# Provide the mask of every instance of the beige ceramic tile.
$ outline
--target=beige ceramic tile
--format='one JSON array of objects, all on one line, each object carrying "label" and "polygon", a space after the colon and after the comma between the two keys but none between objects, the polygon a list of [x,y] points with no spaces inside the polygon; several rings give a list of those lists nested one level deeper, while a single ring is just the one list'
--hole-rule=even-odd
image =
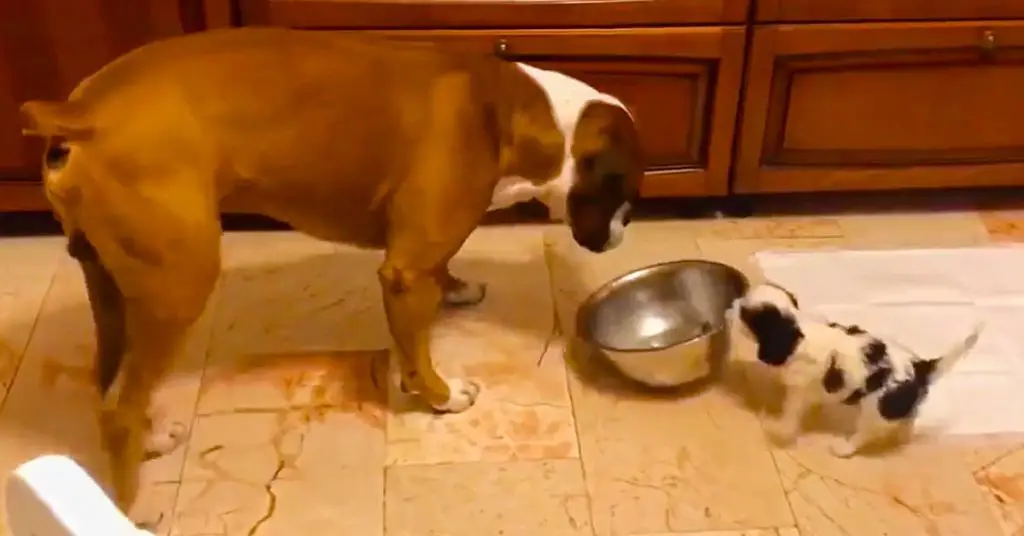
[{"label": "beige ceramic tile", "polygon": [[591,496],[596,533],[601,536],[719,530],[739,530],[749,527],[789,526],[794,523],[756,416],[715,389],[686,396],[645,397],[626,390],[615,382],[584,373],[579,380],[573,377],[572,391],[581,443],[581,452]]},{"label": "beige ceramic tile", "polygon": [[[792,519],[756,417],[720,392],[670,395],[662,397],[642,396],[624,384],[602,362],[583,352],[574,342],[570,342],[570,383],[587,481],[591,495],[596,533],[603,536],[707,530],[740,530],[748,527],[792,526]],[[619,249],[596,256],[582,251],[560,230],[549,231],[546,242],[560,320],[568,332],[578,303],[592,290],[614,276],[653,262],[702,257],[694,239],[697,233],[694,222],[661,222],[631,224],[626,242]]]},{"label": "beige ceramic tile", "polygon": [[877,214],[840,217],[839,221],[850,248],[865,249],[927,248],[971,247],[983,244],[988,241],[988,232],[975,211],[951,211],[949,212],[930,212],[895,214]]},{"label": "beige ceramic tile", "polygon": [[293,534],[297,532],[382,535],[383,482],[387,357],[386,328],[375,275],[379,259],[374,253],[335,247],[292,232],[234,234],[225,238],[226,271],[210,344],[210,355],[200,395],[195,431],[190,442],[180,495],[172,523],[173,534]]},{"label": "beige ceramic tile", "polygon": [[454,274],[471,281],[485,281],[489,285],[485,301],[474,307],[445,311],[434,331],[432,349],[438,368],[445,376],[468,378],[481,383],[483,390],[475,406],[462,414],[437,415],[424,411],[421,404],[392,390],[391,405],[396,411],[388,420],[388,465],[484,461],[501,461],[579,457],[561,350],[557,340],[548,272],[544,262],[541,226],[484,227],[476,231],[450,266]]},{"label": "beige ceramic tile", "polygon": [[234,396],[216,397],[197,418],[172,526],[173,535],[226,535],[357,534],[370,536],[383,534],[384,393],[376,384],[375,363],[386,363],[385,351],[276,355],[247,363],[229,373],[222,369],[208,377],[203,390],[230,390]]},{"label": "beige ceramic tile", "polygon": [[28,342],[42,303],[53,278],[59,259],[65,257],[65,240],[58,238],[30,238],[0,238],[0,406],[2,404]]},{"label": "beige ceramic tile", "polygon": [[[974,449],[973,455],[968,458],[968,462],[983,463],[972,467],[975,481],[984,494],[989,505],[998,518],[1005,536],[1018,536],[1024,533],[1024,446],[1018,441],[1016,444],[992,446],[987,449]],[[988,456],[983,459],[977,451],[987,452]]]},{"label": "beige ceramic tile", "polygon": [[214,364],[254,349],[267,353],[327,350],[359,350],[388,348],[390,341],[384,317],[376,271],[382,258],[381,253],[334,245],[293,232],[228,233],[223,240],[225,267],[221,288],[221,310],[216,319],[210,350],[210,362]]},{"label": "beige ceramic tile", "polygon": [[641,534],[635,534],[629,536],[801,536],[797,528],[773,528],[771,529],[758,529],[735,531],[703,531],[697,532],[675,533]]},{"label": "beige ceramic tile", "polygon": [[578,460],[547,460],[498,463],[475,463],[448,465],[390,467],[387,472],[386,536],[467,536],[490,535],[517,536],[555,536],[592,535],[586,490]]},{"label": "beige ceramic tile", "polygon": [[[96,418],[98,398],[92,382],[91,368],[95,343],[91,315],[80,270],[72,259],[65,257],[60,263],[20,371],[0,416],[0,455],[3,465],[0,469],[4,474],[16,464],[45,453],[54,452],[69,453],[91,470],[101,482],[106,482],[106,458],[101,451]],[[209,324],[205,317],[196,326],[186,355],[175,365],[173,373],[154,395],[156,404],[169,419],[189,425],[192,421]],[[179,449],[170,455],[150,461],[142,469],[142,484],[138,501],[131,514],[137,521],[152,522],[168,516],[173,506],[174,490],[182,468],[184,449]],[[12,444],[6,440],[11,437],[20,438]]]},{"label": "beige ceramic tile", "polygon": [[992,241],[1000,242],[1024,242],[1024,210],[1015,209],[1017,210],[984,210],[979,213],[980,219]]},{"label": "beige ceramic tile", "polygon": [[843,230],[835,219],[831,217],[807,216],[784,216],[756,217],[747,218],[706,220],[702,222],[699,231],[701,237],[725,240],[803,239],[808,238],[834,238],[843,236]]},{"label": "beige ceramic tile", "polygon": [[712,238],[699,238],[697,242],[702,256],[708,259],[724,263],[735,267],[744,273],[753,284],[763,281],[764,277],[755,257],[756,253],[771,251],[795,251],[838,250],[843,249],[847,243],[843,237],[827,237],[823,238],[745,240],[723,240]]},{"label": "beige ceramic tile", "polygon": [[805,441],[800,447],[774,453],[791,505],[802,533],[818,536],[848,535],[879,536],[897,534],[909,536],[938,536],[999,534],[999,526],[971,477],[970,471],[955,449],[916,445],[905,446],[899,450],[875,456],[861,456],[847,460],[834,457],[824,442]]}]

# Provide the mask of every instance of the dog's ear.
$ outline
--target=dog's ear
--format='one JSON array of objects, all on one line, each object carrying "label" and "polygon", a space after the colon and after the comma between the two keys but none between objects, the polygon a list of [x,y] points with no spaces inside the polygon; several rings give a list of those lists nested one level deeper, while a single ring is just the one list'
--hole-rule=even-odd
[{"label": "dog's ear", "polygon": [[752,307],[742,307],[740,311],[740,318],[757,341],[758,349],[758,360],[768,365],[775,366],[780,366],[786,363],[804,337],[795,318],[791,315],[785,314],[776,307],[769,304],[760,304]]},{"label": "dog's ear", "polygon": [[20,106],[19,111],[22,123],[22,133],[27,136],[48,137],[62,137],[68,140],[78,140],[85,139],[91,136],[93,128],[91,119],[83,103],[72,101],[65,102],[45,101],[27,101]]}]

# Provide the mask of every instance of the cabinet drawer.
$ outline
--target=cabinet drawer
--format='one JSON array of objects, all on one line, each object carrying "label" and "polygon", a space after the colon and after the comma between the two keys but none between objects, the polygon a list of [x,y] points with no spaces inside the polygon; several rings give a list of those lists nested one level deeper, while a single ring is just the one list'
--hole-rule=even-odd
[{"label": "cabinet drawer", "polygon": [[239,0],[242,25],[271,25],[313,28],[541,28],[637,26],[642,25],[743,23],[746,19],[750,0],[435,0]]},{"label": "cabinet drawer", "polygon": [[976,19],[1024,18],[1024,2],[1005,0],[788,0],[758,0],[756,8],[756,20],[763,22],[895,21]]},{"label": "cabinet drawer", "polygon": [[856,24],[757,27],[753,39],[737,159],[735,190],[742,192],[766,192],[1011,185],[1024,184],[1024,99],[1019,98],[1024,82],[1024,22],[963,23]]},{"label": "cabinet drawer", "polygon": [[621,99],[631,110],[637,122],[649,169],[643,188],[644,195],[650,197],[723,195],[727,193],[732,141],[738,101],[745,37],[743,28],[704,27],[699,28],[616,30],[514,31],[382,31],[373,33],[406,39],[428,40],[462,50],[497,54],[505,58],[567,73]]}]

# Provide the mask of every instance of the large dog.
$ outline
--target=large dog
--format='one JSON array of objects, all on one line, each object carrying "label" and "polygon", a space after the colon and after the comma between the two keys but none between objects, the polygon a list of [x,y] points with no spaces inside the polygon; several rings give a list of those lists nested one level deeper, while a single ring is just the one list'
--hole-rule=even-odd
[{"label": "large dog", "polygon": [[447,264],[488,211],[536,197],[546,204],[554,217],[567,222],[578,245],[599,253],[620,243],[643,172],[638,136],[630,112],[617,100],[569,76],[487,56],[446,52],[437,46],[331,33],[267,28],[221,30],[158,41],[130,52],[85,80],[62,102],[29,101],[21,106],[25,134],[48,138],[43,167],[45,190],[69,240],[69,251],[82,265],[97,331],[96,381],[105,398],[102,423],[113,461],[119,503],[125,507],[134,499],[137,466],[163,432],[147,418],[151,392],[184,342],[189,327],[202,312],[220,271],[220,210],[227,203],[273,217],[317,238],[387,251],[378,272],[387,318],[401,366],[401,384],[441,412],[460,412],[474,404],[479,385],[462,378],[442,378],[432,366],[428,333],[441,304],[474,304],[484,298],[483,284],[463,282],[449,273]]}]

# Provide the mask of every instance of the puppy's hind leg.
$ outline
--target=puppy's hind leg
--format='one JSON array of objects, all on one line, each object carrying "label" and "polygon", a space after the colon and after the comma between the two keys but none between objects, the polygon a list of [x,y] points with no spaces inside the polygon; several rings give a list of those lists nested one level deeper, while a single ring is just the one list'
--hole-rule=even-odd
[{"label": "puppy's hind leg", "polygon": [[873,407],[861,406],[855,430],[850,436],[840,439],[832,446],[831,450],[834,455],[841,458],[848,458],[857,454],[863,449],[876,441],[889,436],[901,435],[905,432],[912,430],[907,426],[912,426],[910,421],[901,420],[897,421],[888,421],[883,419]]}]

